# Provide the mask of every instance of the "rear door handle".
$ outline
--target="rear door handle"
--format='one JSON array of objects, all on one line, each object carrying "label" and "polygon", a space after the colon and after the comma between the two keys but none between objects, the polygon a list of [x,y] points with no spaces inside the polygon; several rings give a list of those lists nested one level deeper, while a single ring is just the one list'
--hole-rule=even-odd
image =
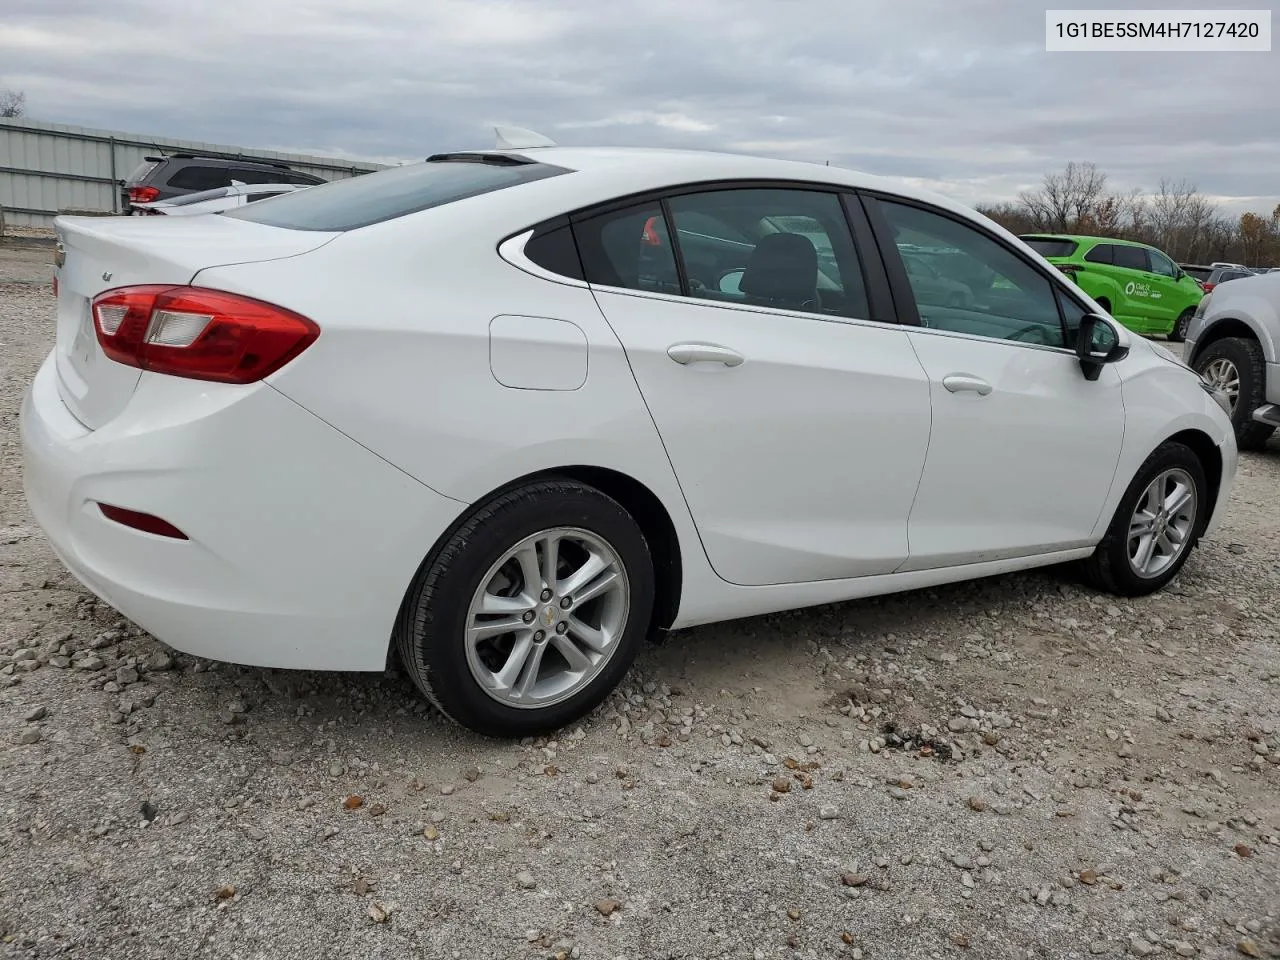
[{"label": "rear door handle", "polygon": [[952,393],[965,392],[974,392],[981,396],[985,396],[991,393],[993,388],[989,383],[977,377],[966,374],[951,374],[942,379],[943,386]]},{"label": "rear door handle", "polygon": [[743,364],[745,357],[730,348],[708,343],[678,343],[669,347],[667,353],[672,360],[683,365],[701,362],[719,362],[731,368]]}]

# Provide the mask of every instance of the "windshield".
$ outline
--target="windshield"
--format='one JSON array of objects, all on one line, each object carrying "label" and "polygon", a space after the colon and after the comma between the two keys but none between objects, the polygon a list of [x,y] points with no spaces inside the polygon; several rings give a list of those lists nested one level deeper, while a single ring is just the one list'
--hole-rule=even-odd
[{"label": "windshield", "polygon": [[411,164],[324,184],[275,198],[273,204],[257,204],[230,212],[226,216],[289,229],[323,231],[347,231],[470,197],[569,172],[563,168],[535,162],[478,162],[474,160],[443,160]]}]

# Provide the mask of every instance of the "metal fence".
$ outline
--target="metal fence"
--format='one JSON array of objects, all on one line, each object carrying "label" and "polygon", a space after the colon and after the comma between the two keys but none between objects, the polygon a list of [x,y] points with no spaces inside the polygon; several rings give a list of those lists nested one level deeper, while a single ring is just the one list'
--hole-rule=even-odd
[{"label": "metal fence", "polygon": [[54,216],[63,211],[121,213],[120,183],[148,156],[189,153],[222,158],[269,159],[288,163],[293,168],[331,181],[381,169],[384,165],[329,157],[284,153],[46,123],[22,119],[0,119],[0,207],[7,225],[51,228]]}]

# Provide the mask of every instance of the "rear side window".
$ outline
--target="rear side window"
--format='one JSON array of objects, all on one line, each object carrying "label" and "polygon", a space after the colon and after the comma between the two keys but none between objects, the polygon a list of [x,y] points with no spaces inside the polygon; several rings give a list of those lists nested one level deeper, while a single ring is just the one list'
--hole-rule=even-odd
[{"label": "rear side window", "polygon": [[524,254],[535,264],[553,273],[569,278],[580,280],[585,278],[571,228],[567,222],[559,226],[548,229],[538,228],[524,247]]},{"label": "rear side window", "polygon": [[447,160],[412,164],[327,183],[279,197],[274,204],[245,206],[224,216],[290,229],[331,232],[351,230],[483,194],[569,172],[564,168],[541,163],[498,163],[457,160]]},{"label": "rear side window", "polygon": [[171,188],[194,191],[202,191],[231,185],[232,171],[228,168],[220,166],[188,165],[178,169],[170,177],[167,184]]},{"label": "rear side window", "polygon": [[1114,244],[1098,244],[1087,252],[1084,259],[1089,262],[1105,264],[1114,264],[1113,252],[1116,249]]},{"label": "rear side window", "polygon": [[1078,243],[1070,240],[1051,238],[1023,237],[1023,241],[1032,249],[1045,258],[1057,257],[1064,258],[1072,256],[1078,247]]},{"label": "rear side window", "polygon": [[1140,247],[1118,245],[1114,246],[1114,264],[1118,267],[1145,271],[1149,271],[1149,263],[1146,250]]},{"label": "rear side window", "polygon": [[649,202],[576,221],[573,228],[581,256],[584,278],[592,284],[679,295],[681,291],[674,253],[661,206],[656,202]]}]

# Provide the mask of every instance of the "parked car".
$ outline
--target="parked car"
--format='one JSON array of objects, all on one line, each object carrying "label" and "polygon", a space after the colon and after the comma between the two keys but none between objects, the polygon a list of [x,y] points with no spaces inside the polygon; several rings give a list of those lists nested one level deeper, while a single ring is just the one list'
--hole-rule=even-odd
[{"label": "parked car", "polygon": [[1201,376],[1224,392],[1230,402],[1232,421],[1240,449],[1262,450],[1280,422],[1280,272],[1237,279],[1218,286],[1202,300],[1190,329],[1184,352],[1189,363]]},{"label": "parked car", "polygon": [[186,216],[222,212],[265,199],[307,188],[306,186],[293,184],[266,183],[262,184],[238,184],[184,195],[167,200],[134,204],[134,208],[139,214],[152,215]]},{"label": "parked car", "polygon": [[164,157],[147,157],[124,182],[122,189],[122,209],[127,214],[133,214],[135,205],[171,199],[182,195],[230,186],[236,181],[243,184],[284,183],[310,186],[325,183],[323,178],[293,170],[286,162],[246,158],[230,159],[179,153]]},{"label": "parked car", "polygon": [[1205,293],[1211,292],[1220,284],[1233,280],[1249,277],[1254,275],[1253,271],[1232,267],[1215,267],[1209,276],[1201,285]]},{"label": "parked car", "polygon": [[1162,251],[1144,244],[1107,238],[1068,235],[1034,234],[1021,237],[1025,242],[1065,273],[1115,319],[1136,333],[1168,336],[1170,340],[1181,341],[1203,292],[1197,280],[1179,267]]},{"label": "parked car", "polygon": [[1207,280],[1214,269],[1213,267],[1206,265],[1180,263],[1179,266],[1185,273],[1203,285],[1203,282]]},{"label": "parked car", "polygon": [[[907,185],[833,167],[715,153],[526,146],[506,132],[507,148],[442,155],[203,218],[61,218],[57,343],[25,395],[20,414],[27,500],[62,561],[91,590],[164,642],[198,656],[275,668],[381,671],[397,655],[423,693],[459,722],[489,735],[516,736],[557,729],[598,705],[622,678],[650,630],[678,628],[1074,561],[1098,588],[1131,597],[1162,589],[1221,520],[1238,461],[1226,401],[1164,347],[1134,336],[1032,249],[963,205]],[[938,250],[933,266],[970,292],[965,305],[934,304],[903,262],[906,247]],[[813,236],[833,255],[824,267]]]}]

